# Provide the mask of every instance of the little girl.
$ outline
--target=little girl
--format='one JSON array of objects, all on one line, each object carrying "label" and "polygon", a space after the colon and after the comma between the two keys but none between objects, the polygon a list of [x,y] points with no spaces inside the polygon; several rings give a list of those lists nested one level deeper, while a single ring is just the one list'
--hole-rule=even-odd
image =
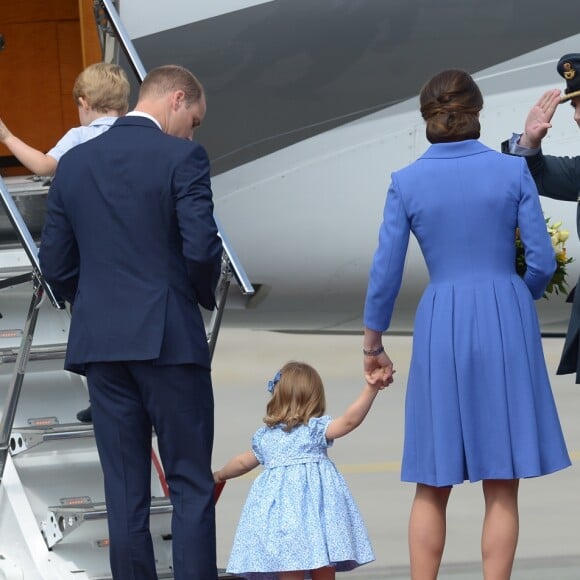
[{"label": "little girl", "polygon": [[[337,571],[347,571],[374,560],[374,555],[361,517],[344,479],[326,454],[334,439],[347,435],[364,420],[380,388],[367,384],[357,399],[342,416],[333,420],[325,414],[325,396],[322,381],[316,370],[305,363],[289,362],[269,381],[268,389],[272,394],[264,421],[266,425],[256,432],[252,441],[252,450],[232,458],[224,467],[213,474],[216,483],[245,474],[262,463],[265,468],[253,484],[242,512],[226,572],[242,575],[249,580],[301,580],[306,577],[315,580],[333,580]],[[374,382],[383,371],[379,369],[371,378]]]}]

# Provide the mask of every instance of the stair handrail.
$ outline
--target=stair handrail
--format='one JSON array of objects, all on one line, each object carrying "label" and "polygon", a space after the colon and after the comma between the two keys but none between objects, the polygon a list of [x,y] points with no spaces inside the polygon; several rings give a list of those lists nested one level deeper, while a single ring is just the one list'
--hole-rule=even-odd
[{"label": "stair handrail", "polygon": [[43,296],[47,297],[55,308],[63,309],[64,305],[57,300],[51,288],[42,275],[39,264],[38,249],[19,211],[1,176],[0,179],[0,200],[7,216],[12,225],[32,267],[32,272],[30,276],[17,275],[3,282],[11,282],[15,285],[32,279],[33,285],[33,292],[20,344],[0,421],[0,485],[8,455],[10,437],[19,400],[26,367],[29,359],[39,309]]},{"label": "stair handrail", "polygon": [[[38,254],[38,248],[35,242],[2,177],[0,177],[0,200],[7,216],[27,256],[32,268],[31,277],[36,278],[41,285],[47,297],[55,308],[60,309],[64,308],[64,305],[58,301],[51,288],[42,275],[40,268]],[[31,275],[26,274],[13,277],[1,282],[3,287],[27,281]]]},{"label": "stair handrail", "polygon": [[146,70],[120,17],[116,9],[112,0],[95,0],[95,5],[102,7],[108,19],[108,21],[116,35],[117,39],[140,83],[142,82],[146,75]]},{"label": "stair handrail", "polygon": [[[223,247],[222,268],[216,292],[216,306],[212,314],[207,331],[207,335],[211,359],[213,356],[221,323],[231,279],[235,278],[243,295],[249,296],[254,294],[254,289],[241,263],[224,233],[222,228],[216,218],[216,221]],[[114,5],[112,0],[95,0],[95,4],[103,9],[108,19],[109,24],[115,33],[116,37],[140,83],[142,82],[146,75],[146,70]]]}]

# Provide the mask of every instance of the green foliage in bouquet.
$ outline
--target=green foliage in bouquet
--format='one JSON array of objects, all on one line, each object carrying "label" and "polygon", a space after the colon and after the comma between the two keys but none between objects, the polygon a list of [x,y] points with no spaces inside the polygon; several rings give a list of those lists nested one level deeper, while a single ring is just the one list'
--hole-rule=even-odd
[{"label": "green foliage in bouquet", "polygon": [[[566,266],[573,261],[573,258],[567,256],[565,243],[569,236],[569,232],[561,229],[562,221],[550,225],[550,218],[546,218],[545,220],[548,233],[551,239],[555,254],[557,266],[553,276],[544,293],[544,298],[548,298],[550,294],[554,293],[557,295],[561,293],[567,295],[567,273]],[[516,229],[516,270],[519,275],[523,276],[527,267],[525,260],[525,252],[524,247],[519,235],[519,229]]]}]

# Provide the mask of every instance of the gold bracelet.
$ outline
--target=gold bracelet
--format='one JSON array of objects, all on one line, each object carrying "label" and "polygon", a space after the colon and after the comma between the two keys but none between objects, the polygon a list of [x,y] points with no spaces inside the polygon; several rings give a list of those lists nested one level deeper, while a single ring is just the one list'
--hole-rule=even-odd
[{"label": "gold bracelet", "polygon": [[381,346],[373,350],[365,350],[363,347],[363,352],[364,356],[367,356],[374,357],[384,352],[384,348],[381,344]]}]

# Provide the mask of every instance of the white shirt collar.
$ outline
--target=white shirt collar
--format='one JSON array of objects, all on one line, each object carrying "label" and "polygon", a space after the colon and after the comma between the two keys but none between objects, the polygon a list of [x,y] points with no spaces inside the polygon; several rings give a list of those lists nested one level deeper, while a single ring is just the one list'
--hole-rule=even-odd
[{"label": "white shirt collar", "polygon": [[151,115],[145,112],[134,110],[127,113],[126,116],[141,116],[149,119],[155,123],[158,127],[161,131],[163,129],[162,128],[158,120]]},{"label": "white shirt collar", "polygon": [[104,116],[96,119],[91,122],[88,126],[92,127],[97,126],[107,125],[111,125],[118,120],[119,116]]}]

